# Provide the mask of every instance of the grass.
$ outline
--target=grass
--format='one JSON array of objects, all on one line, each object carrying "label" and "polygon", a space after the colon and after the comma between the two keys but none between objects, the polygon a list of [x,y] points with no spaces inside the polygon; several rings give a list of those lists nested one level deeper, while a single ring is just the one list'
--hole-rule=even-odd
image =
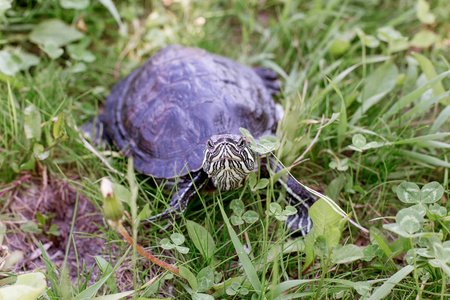
[{"label": "grass", "polygon": [[[79,202],[88,199],[95,207],[86,211],[87,217],[99,215],[102,199],[99,189],[100,178],[107,177],[129,189],[130,181],[118,173],[127,174],[127,159],[97,147],[112,169],[84,146],[76,129],[100,112],[112,86],[164,46],[175,43],[203,48],[248,65],[268,67],[277,72],[282,83],[282,93],[275,99],[285,107],[285,116],[279,128],[280,149],[277,154],[288,167],[308,148],[303,161],[291,169],[292,174],[304,184],[332,198],[361,225],[371,230],[369,236],[350,224],[341,229],[338,217],[333,224],[333,211],[316,212],[317,232],[308,239],[294,239],[275,218],[266,214],[270,202],[277,201],[283,192],[269,187],[252,193],[249,187],[225,194],[201,194],[172,229],[164,229],[165,224],[142,224],[133,226],[138,243],[166,262],[185,267],[193,276],[173,277],[133,253],[117,233],[104,222],[92,221],[99,230],[86,233],[71,216],[56,226],[68,235],[61,239],[63,253],[76,253],[58,258],[43,254],[44,264],[38,265],[51,283],[42,298],[64,299],[100,296],[135,290],[135,296],[186,299],[205,296],[194,293],[193,287],[204,283],[212,271],[217,283],[223,283],[214,295],[219,299],[291,299],[366,298],[375,299],[448,299],[448,267],[445,257],[448,252],[449,223],[447,211],[440,217],[432,212],[440,206],[448,208],[449,186],[449,52],[449,9],[445,1],[429,1],[431,10],[427,11],[425,1],[277,1],[116,1],[115,5],[125,27],[120,28],[108,8],[95,0],[82,10],[64,8],[63,1],[39,1],[17,1],[2,16],[1,32],[2,55],[13,62],[8,65],[1,61],[0,166],[1,221],[6,227],[4,244],[11,250],[23,249],[11,242],[14,236],[25,237],[27,247],[35,250],[53,239],[49,230],[44,234],[21,227],[23,221],[36,222],[33,214],[27,215],[15,204],[28,202],[35,215],[37,202],[44,206],[59,199],[62,182],[69,182],[71,188],[67,197],[75,197],[78,211],[86,208]],[[406,211],[414,222],[426,219],[422,228],[406,234],[382,226],[403,220],[396,214],[412,205],[399,201],[404,181],[416,183],[420,188],[436,180],[443,188],[443,197],[435,201],[436,207],[428,202],[426,214],[418,217],[415,212]],[[55,59],[57,47],[31,42],[28,37],[38,24],[48,19],[59,19],[83,32],[83,39],[59,46],[65,51]],[[136,174],[138,184],[137,205],[127,201],[125,210],[148,216],[166,206],[169,196],[148,177]],[[241,198],[247,210],[256,211],[260,217],[257,223],[227,226],[233,213],[231,202]],[[161,248],[160,240],[179,232],[187,238],[182,245],[190,249],[187,254]],[[82,245],[92,243],[95,237],[104,242],[104,248],[97,253],[87,253],[97,259],[84,267]],[[188,231],[187,220],[196,222],[209,231],[197,242]],[[2,268],[4,278],[12,278],[22,270],[35,269],[16,261],[12,272]],[[214,242],[214,252],[211,257],[199,250],[199,244],[209,240]],[[20,55],[25,51],[40,61],[31,67],[17,66],[20,61],[30,63],[34,60]],[[25,116],[24,110],[31,105],[35,106],[41,119]],[[303,271],[305,254],[314,253],[311,267]],[[69,271],[62,269],[63,261],[73,262]],[[24,134],[27,123],[34,133]],[[425,232],[432,233],[427,236],[410,236]],[[433,14],[435,20],[429,24],[429,13]],[[15,66],[21,70],[7,75]],[[48,253],[54,253],[56,246],[50,246]],[[63,123],[55,127],[57,116]],[[132,225],[124,223],[131,234]],[[348,254],[339,257],[339,249]],[[420,255],[427,248],[429,256]]]}]

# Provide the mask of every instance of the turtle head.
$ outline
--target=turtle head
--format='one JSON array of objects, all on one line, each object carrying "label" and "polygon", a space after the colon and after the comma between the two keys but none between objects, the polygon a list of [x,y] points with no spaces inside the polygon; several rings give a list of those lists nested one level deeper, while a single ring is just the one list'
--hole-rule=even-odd
[{"label": "turtle head", "polygon": [[241,135],[229,134],[223,134],[221,135],[214,135],[207,141],[204,152],[203,166],[203,170],[212,178],[214,185],[222,191],[232,190],[242,186],[248,175],[248,174],[254,170],[255,162],[254,154],[245,138]]}]

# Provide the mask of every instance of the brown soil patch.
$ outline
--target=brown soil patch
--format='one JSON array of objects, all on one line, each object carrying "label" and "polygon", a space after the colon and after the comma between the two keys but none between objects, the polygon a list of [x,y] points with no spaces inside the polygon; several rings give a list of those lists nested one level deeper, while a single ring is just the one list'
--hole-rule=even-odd
[{"label": "brown soil patch", "polygon": [[[105,248],[105,235],[99,229],[103,224],[103,218],[101,212],[78,190],[64,179],[24,176],[25,180],[3,195],[4,205],[1,209],[2,222],[7,226],[7,232],[3,243],[11,251],[22,251],[25,258],[13,267],[13,271],[18,272],[31,271],[37,269],[46,270],[39,247],[39,242],[42,243],[52,263],[61,268],[63,264],[68,243],[71,243],[67,261],[71,279],[75,279],[88,273],[94,268],[94,275],[98,273],[94,256],[101,255]],[[33,233],[21,230],[21,226],[32,221],[37,225],[36,216],[37,212],[47,216],[55,214],[51,224],[56,224],[61,234],[57,236],[49,234]],[[70,233],[71,227],[74,213],[76,213],[72,237]],[[71,180],[77,181],[76,177]],[[92,276],[91,280],[97,276]]]}]

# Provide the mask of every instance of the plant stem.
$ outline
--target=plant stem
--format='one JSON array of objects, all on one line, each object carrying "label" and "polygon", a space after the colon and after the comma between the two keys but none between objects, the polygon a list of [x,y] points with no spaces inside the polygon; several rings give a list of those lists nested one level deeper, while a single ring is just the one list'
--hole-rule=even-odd
[{"label": "plant stem", "polygon": [[356,173],[354,185],[357,181],[359,176],[360,166],[361,166],[362,152],[359,152],[358,164]]},{"label": "plant stem", "polygon": [[176,275],[181,277],[179,273],[179,269],[155,257],[147,252],[143,247],[136,243],[136,244],[133,243],[133,238],[128,234],[126,230],[121,223],[117,228],[119,232],[131,246],[135,245],[136,246],[136,250],[143,256],[149,260],[153,263],[163,268]]},{"label": "plant stem", "polygon": [[328,271],[328,257],[330,256],[331,252],[329,252],[329,254],[327,258],[326,259],[323,255],[322,258],[325,262],[325,264],[324,264],[321,276],[319,283],[318,289],[315,295],[315,296],[314,300],[316,300],[319,298],[320,292],[322,288],[326,274]]},{"label": "plant stem", "polygon": [[413,238],[410,237],[411,248],[413,256],[414,268],[414,278],[416,283],[417,295],[418,299],[421,299],[421,292],[419,284],[419,280],[417,271],[417,267],[416,254],[414,248]]}]

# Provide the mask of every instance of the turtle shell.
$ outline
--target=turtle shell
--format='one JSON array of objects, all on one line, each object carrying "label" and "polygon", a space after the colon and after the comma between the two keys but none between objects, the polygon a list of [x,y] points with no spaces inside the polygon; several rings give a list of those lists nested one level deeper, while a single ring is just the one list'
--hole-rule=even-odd
[{"label": "turtle shell", "polygon": [[212,135],[229,133],[239,134],[239,128],[243,127],[249,130],[255,138],[274,133],[277,125],[275,105],[270,92],[266,87],[262,78],[252,69],[227,58],[213,54],[201,49],[172,45],[161,50],[142,66],[114,86],[106,101],[104,114],[101,119],[105,126],[104,130],[106,135],[118,149],[123,149],[126,155],[133,155],[135,168],[139,172],[159,178],[171,178],[201,169],[205,144]]}]

